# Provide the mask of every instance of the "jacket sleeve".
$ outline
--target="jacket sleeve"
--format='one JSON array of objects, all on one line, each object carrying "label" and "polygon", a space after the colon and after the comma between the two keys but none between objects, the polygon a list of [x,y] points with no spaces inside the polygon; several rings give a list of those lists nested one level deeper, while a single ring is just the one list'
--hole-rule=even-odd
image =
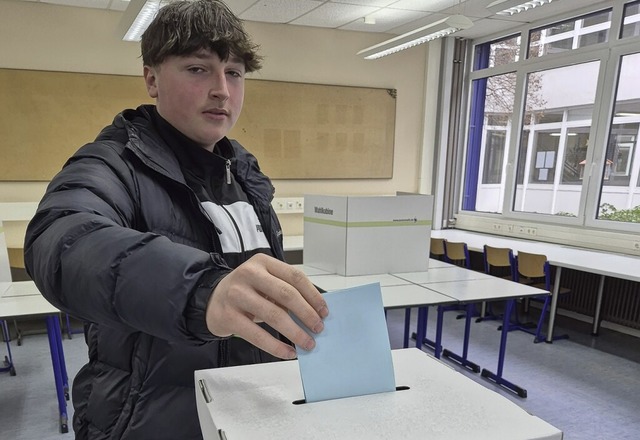
[{"label": "jacket sleeve", "polygon": [[219,279],[230,271],[220,256],[173,242],[164,236],[135,229],[138,202],[131,169],[122,158],[122,146],[94,143],[81,148],[50,183],[34,217],[28,226],[25,242],[25,262],[27,270],[44,296],[55,306],[77,318],[126,331],[140,331],[168,340],[197,343],[216,338],[200,325],[188,325],[191,319],[204,319],[204,312],[200,310]]}]

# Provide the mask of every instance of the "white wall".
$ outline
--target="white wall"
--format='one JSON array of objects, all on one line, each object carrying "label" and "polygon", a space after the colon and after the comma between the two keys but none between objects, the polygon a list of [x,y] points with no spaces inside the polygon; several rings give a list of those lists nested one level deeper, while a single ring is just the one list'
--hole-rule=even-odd
[{"label": "white wall", "polygon": [[[274,181],[277,197],[300,196],[306,193],[351,194],[391,194],[397,191],[417,192],[421,160],[429,164],[433,156],[433,144],[423,137],[423,126],[425,93],[428,45],[419,46],[379,60],[366,61],[355,55],[357,51],[386,39],[387,35],[249,22],[246,26],[256,43],[261,44],[261,53],[265,58],[263,70],[252,76],[258,79],[397,89],[396,125],[393,178],[372,180],[314,180]],[[58,6],[41,3],[19,2],[0,0],[0,68],[6,68],[136,75],[142,73],[139,44],[122,42],[116,32],[122,12]],[[38,201],[44,192],[47,182],[0,182],[0,201]],[[281,216],[285,235],[298,235],[302,233],[302,215]],[[7,226],[8,246],[15,246],[22,241],[21,232],[23,224],[16,229]],[[427,145],[426,160],[422,158],[423,143]],[[423,181],[430,182],[432,177],[426,174]]]}]

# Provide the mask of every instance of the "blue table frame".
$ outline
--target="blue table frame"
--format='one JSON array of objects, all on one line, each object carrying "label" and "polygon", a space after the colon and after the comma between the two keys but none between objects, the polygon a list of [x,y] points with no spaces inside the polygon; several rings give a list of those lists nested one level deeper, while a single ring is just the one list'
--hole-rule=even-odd
[{"label": "blue table frame", "polygon": [[[60,312],[45,300],[32,282],[15,282],[7,285],[3,283],[0,287],[0,292],[4,291],[0,296],[0,319],[23,317],[34,317],[41,316],[45,318],[51,357],[59,411],[59,425],[61,434],[68,432],[68,415],[66,403],[69,398],[69,384],[62,342],[62,334],[60,324]],[[11,366],[15,368],[11,359]]]}]

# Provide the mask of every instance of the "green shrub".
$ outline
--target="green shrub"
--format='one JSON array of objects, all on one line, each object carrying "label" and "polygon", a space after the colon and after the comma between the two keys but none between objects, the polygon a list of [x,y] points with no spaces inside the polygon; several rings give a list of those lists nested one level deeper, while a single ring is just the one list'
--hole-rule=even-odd
[{"label": "green shrub", "polygon": [[576,217],[576,215],[572,213],[568,212],[560,211],[555,214],[555,215],[569,217]]},{"label": "green shrub", "polygon": [[599,214],[598,218],[601,219],[616,221],[627,222],[640,223],[640,205],[636,206],[631,209],[619,210],[614,206],[607,203],[603,203],[599,208]]}]

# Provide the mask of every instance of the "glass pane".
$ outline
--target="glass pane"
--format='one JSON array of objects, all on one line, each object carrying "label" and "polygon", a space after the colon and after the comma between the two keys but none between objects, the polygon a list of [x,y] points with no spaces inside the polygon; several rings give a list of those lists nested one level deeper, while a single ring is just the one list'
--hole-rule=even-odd
[{"label": "glass pane", "polygon": [[622,56],[616,95],[613,119],[611,125],[605,159],[600,197],[598,218],[608,220],[640,223],[640,159],[637,152],[640,138],[640,90],[637,86],[638,82],[638,72],[640,68],[640,53]]},{"label": "glass pane", "polygon": [[564,22],[552,24],[546,27],[530,31],[529,39],[528,58],[540,57],[552,53],[559,53],[608,41],[609,35],[611,16],[611,9],[602,11],[572,19]]},{"label": "glass pane", "polygon": [[517,169],[516,188],[513,207],[514,211],[548,214],[578,215],[584,165],[588,146],[591,122],[599,69],[599,61],[529,73],[527,77],[525,125],[521,136],[517,161]]},{"label": "glass pane", "polygon": [[640,1],[634,2],[625,5],[623,16],[623,25],[621,30],[621,34],[620,38],[626,38],[640,35]]},{"label": "glass pane", "polygon": [[558,151],[559,137],[559,132],[553,131],[544,131],[540,130],[534,132],[534,150],[533,157],[530,164],[531,168],[528,180],[532,183],[551,183],[554,181],[556,161]]},{"label": "glass pane", "polygon": [[562,183],[566,184],[581,185],[586,164],[586,156],[589,139],[589,126],[583,127],[573,127],[567,130],[565,141],[565,150],[563,167],[562,172]]},{"label": "glass pane", "polygon": [[608,39],[609,30],[604,30],[595,32],[579,36],[578,47],[584,47],[592,45],[606,42]]},{"label": "glass pane", "polygon": [[484,165],[482,183],[485,184],[501,184],[502,178],[505,144],[506,131],[488,130],[487,135],[484,157],[483,158]]},{"label": "glass pane", "polygon": [[[478,70],[512,63],[519,60],[520,43],[521,41],[520,35],[509,37],[504,39],[483,44],[476,47],[475,54],[475,66],[474,70]],[[488,50],[488,57],[485,55]]]},{"label": "glass pane", "polygon": [[474,81],[472,85],[473,104],[471,112],[469,135],[463,193],[463,210],[501,213],[504,197],[504,184],[503,179],[506,157],[506,151],[511,130],[516,79],[515,73],[509,73]]}]

